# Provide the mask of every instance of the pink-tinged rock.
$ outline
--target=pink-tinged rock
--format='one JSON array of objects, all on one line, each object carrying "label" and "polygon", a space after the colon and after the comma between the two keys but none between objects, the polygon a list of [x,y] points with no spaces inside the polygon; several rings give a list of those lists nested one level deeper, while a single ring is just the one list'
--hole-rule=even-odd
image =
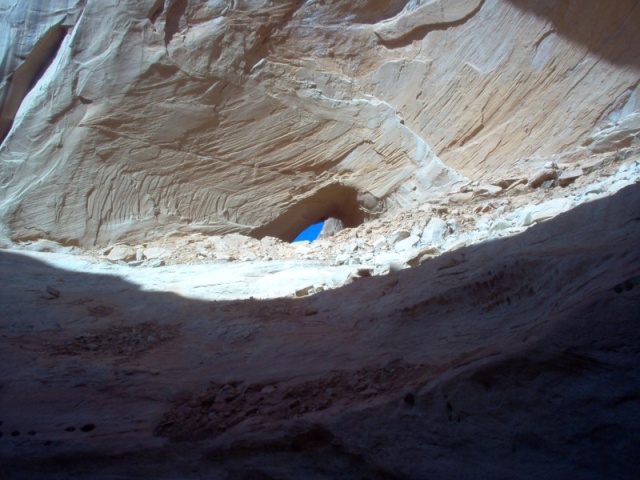
[{"label": "pink-tinged rock", "polygon": [[134,260],[136,257],[136,249],[128,245],[115,245],[111,250],[107,256],[107,259],[114,262],[121,261],[125,261]]},{"label": "pink-tinged rock", "polygon": [[555,180],[558,178],[559,174],[558,170],[550,168],[546,168],[535,173],[529,180],[529,186],[533,188],[537,188],[541,186],[545,182]]},{"label": "pink-tinged rock", "polygon": [[564,187],[569,185],[572,183],[584,174],[584,171],[580,168],[576,169],[568,170],[562,172],[558,178],[558,182],[560,186]]},{"label": "pink-tinged rock", "polygon": [[152,259],[156,259],[168,257],[173,253],[170,249],[159,247],[151,247],[153,248],[148,248],[143,251],[144,258],[151,260]]}]

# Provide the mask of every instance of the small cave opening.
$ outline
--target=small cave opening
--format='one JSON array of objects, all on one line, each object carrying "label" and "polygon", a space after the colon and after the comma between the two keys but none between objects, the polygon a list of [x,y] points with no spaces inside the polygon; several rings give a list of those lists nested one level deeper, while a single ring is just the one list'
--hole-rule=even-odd
[{"label": "small cave opening", "polygon": [[334,234],[342,228],[353,228],[359,226],[366,220],[380,214],[381,204],[380,200],[368,193],[362,193],[353,187],[337,184],[333,184],[319,189],[312,194],[301,199],[273,221],[254,230],[251,234],[257,238],[272,236],[287,242],[311,239],[302,237],[315,234],[314,240],[321,231],[325,223],[340,225],[340,228],[334,230],[326,235]]}]

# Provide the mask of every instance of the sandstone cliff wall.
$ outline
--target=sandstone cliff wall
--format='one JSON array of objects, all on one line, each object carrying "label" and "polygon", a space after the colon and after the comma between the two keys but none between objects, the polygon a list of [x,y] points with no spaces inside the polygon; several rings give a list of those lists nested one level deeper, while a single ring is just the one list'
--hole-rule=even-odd
[{"label": "sandstone cliff wall", "polygon": [[231,1],[159,0],[11,2],[0,2],[3,26],[2,61],[3,142],[0,151],[0,219],[14,239],[45,237],[81,245],[156,237],[177,231],[232,232],[291,239],[310,223],[332,215],[350,227],[384,210],[396,209],[459,186],[466,179],[495,179],[531,169],[551,158],[575,163],[591,153],[636,145],[640,128],[640,61],[640,2],[629,0],[612,2],[507,0],[413,1],[396,0],[302,1]]}]

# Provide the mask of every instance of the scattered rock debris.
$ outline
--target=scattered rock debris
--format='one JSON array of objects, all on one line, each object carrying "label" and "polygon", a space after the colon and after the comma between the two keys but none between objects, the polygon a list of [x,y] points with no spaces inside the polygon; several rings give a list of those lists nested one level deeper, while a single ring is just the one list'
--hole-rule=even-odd
[{"label": "scattered rock debris", "polygon": [[[640,181],[640,159],[638,150],[630,150],[594,156],[570,163],[551,161],[538,165],[537,173],[529,177],[512,174],[503,179],[486,178],[465,185],[443,197],[421,205],[410,205],[403,211],[382,215],[355,228],[341,228],[341,222],[331,220],[331,235],[312,242],[288,243],[273,237],[257,239],[236,233],[224,235],[205,235],[200,233],[172,236],[137,245],[117,244],[85,252],[76,247],[64,247],[49,240],[38,240],[14,246],[19,249],[45,251],[64,251],[68,253],[88,255],[91,261],[140,268],[160,268],[166,266],[193,264],[219,264],[287,261],[311,261],[323,266],[339,266],[354,267],[350,273],[337,273],[331,277],[296,285],[287,295],[294,297],[304,297],[345,285],[363,277],[385,275],[403,269],[418,266],[448,252],[485,241],[519,234],[534,225],[554,217],[583,203],[610,195],[624,187]],[[95,305],[88,313],[95,318],[105,317],[114,313],[107,308]],[[46,289],[47,299],[54,300],[62,296],[58,288],[49,285]]]},{"label": "scattered rock debris", "polygon": [[147,322],[132,326],[124,325],[110,327],[98,332],[79,336],[72,340],[61,345],[52,346],[56,354],[63,355],[124,355],[129,356],[141,354],[171,340],[178,335],[179,326],[165,326],[150,322]]},{"label": "scattered rock debris", "polygon": [[190,441],[221,433],[252,417],[263,417],[273,420],[289,419],[338,406],[383,396],[387,397],[395,395],[406,403],[411,405],[411,394],[405,393],[407,384],[418,383],[431,372],[426,365],[413,365],[399,360],[382,367],[362,369],[354,372],[336,371],[323,378],[295,384],[286,383],[264,384],[247,384],[243,382],[220,383],[214,382],[202,393],[180,398],[164,416],[153,433],[179,441]]}]

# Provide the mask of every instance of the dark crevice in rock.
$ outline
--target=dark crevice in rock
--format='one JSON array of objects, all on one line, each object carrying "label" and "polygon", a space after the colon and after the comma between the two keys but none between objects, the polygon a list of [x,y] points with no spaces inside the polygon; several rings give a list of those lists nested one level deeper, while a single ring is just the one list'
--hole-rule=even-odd
[{"label": "dark crevice in rock", "polygon": [[164,11],[164,0],[156,0],[156,1],[149,14],[148,17],[153,24],[155,24],[158,18]]},{"label": "dark crevice in rock", "polygon": [[460,139],[456,138],[449,143],[443,150],[440,154],[447,152],[455,148],[462,148],[468,143],[479,135],[479,134],[485,127],[484,123],[481,123],[468,133],[464,137]]},{"label": "dark crevice in rock", "polygon": [[409,2],[406,0],[379,0],[372,2],[368,2],[364,4],[353,2],[350,6],[351,10],[347,13],[354,16],[353,23],[369,24],[373,24],[390,19],[402,12]]},{"label": "dark crevice in rock", "polygon": [[168,45],[172,40],[175,34],[179,32],[181,19],[185,16],[189,1],[190,0],[173,0],[166,12],[165,35],[165,45]]},{"label": "dark crevice in rock", "polygon": [[49,29],[35,45],[30,54],[8,79],[3,91],[0,91],[0,104],[2,108],[0,115],[0,145],[12,127],[15,116],[23,100],[43,75],[56,57],[60,47],[68,31],[67,27],[60,25],[56,25]]}]

